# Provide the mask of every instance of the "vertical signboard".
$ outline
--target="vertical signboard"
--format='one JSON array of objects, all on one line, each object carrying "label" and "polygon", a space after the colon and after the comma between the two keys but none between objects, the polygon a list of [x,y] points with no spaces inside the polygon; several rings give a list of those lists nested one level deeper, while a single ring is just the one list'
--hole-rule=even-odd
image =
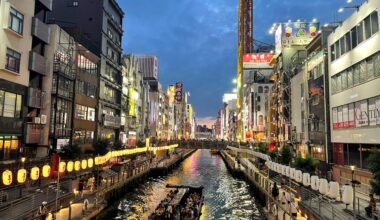
[{"label": "vertical signboard", "polygon": [[135,101],[134,97],[135,91],[133,88],[129,88],[129,116],[135,116]]},{"label": "vertical signboard", "polygon": [[175,99],[176,103],[180,103],[182,102],[183,90],[183,84],[179,82],[178,81],[175,85]]}]

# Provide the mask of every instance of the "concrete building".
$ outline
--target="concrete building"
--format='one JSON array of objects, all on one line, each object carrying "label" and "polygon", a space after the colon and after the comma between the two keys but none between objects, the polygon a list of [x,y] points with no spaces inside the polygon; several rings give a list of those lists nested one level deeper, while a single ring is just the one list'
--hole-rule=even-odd
[{"label": "concrete building", "polygon": [[[121,55],[122,53],[121,42],[123,30],[122,29],[123,12],[115,0],[110,0],[92,1],[87,0],[83,1],[74,1],[70,2],[62,1],[54,1],[52,14],[48,17],[50,22],[59,24],[62,27],[79,43],[101,58],[100,65],[99,101],[98,108],[98,137],[108,139],[114,141],[119,139],[120,127],[122,81],[121,64]],[[82,16],[86,14],[86,19]]]},{"label": "concrete building", "polygon": [[355,179],[360,180],[361,184],[360,190],[368,193],[369,183],[372,175],[366,171],[368,157],[371,149],[379,149],[380,137],[380,117],[379,113],[380,109],[380,47],[379,20],[378,9],[380,6],[380,2],[376,0],[367,0],[360,7],[339,26],[335,30],[328,38],[329,67],[330,93],[331,140],[333,145],[334,179],[343,183],[351,181],[351,172],[348,166],[353,164],[359,169],[355,174]]},{"label": "concrete building", "polygon": [[21,155],[31,157],[43,157],[47,155],[48,149],[47,135],[48,127],[47,116],[43,111],[46,107],[46,102],[44,102],[44,87],[47,74],[47,68],[48,64],[44,55],[45,45],[49,44],[50,36],[50,28],[45,24],[46,18],[46,13],[52,9],[52,1],[48,0],[42,0],[30,1],[27,5],[19,1],[12,0],[0,1],[0,23],[4,27],[0,32],[0,39],[2,43],[0,47],[0,122],[1,126],[0,130],[0,158],[4,160],[14,159]]}]

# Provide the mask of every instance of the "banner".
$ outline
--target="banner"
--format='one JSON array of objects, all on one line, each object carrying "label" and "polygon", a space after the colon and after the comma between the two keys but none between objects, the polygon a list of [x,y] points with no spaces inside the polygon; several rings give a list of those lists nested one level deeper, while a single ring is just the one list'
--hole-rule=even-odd
[{"label": "banner", "polygon": [[276,36],[276,44],[280,44],[280,46],[276,46],[276,50],[278,50],[281,46],[281,49],[286,48],[288,48],[294,46],[303,46],[309,44],[312,40],[318,33],[319,29],[319,23],[317,22],[290,22],[286,23],[282,23],[280,26],[281,28],[281,32],[277,30],[276,35],[281,33],[281,41],[278,40],[279,36]]},{"label": "banner", "polygon": [[263,53],[259,54],[244,54],[243,59],[243,68],[268,68],[270,67],[269,64],[273,57],[273,54],[267,53]]},{"label": "banner", "polygon": [[182,102],[183,90],[183,84],[178,82],[177,82],[175,86],[175,99],[176,103],[180,103]]}]

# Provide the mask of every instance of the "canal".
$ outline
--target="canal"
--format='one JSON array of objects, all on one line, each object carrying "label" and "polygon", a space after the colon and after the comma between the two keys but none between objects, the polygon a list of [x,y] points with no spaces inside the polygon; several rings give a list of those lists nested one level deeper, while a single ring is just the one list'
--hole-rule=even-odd
[{"label": "canal", "polygon": [[125,194],[120,201],[116,202],[98,216],[98,219],[148,219],[147,215],[142,213],[152,213],[161,200],[165,197],[168,191],[165,187],[166,183],[176,184],[203,185],[204,189],[205,203],[202,212],[202,219],[265,219],[264,215],[259,204],[249,186],[245,181],[231,175],[226,166],[222,158],[218,155],[211,155],[209,150],[198,150],[185,160],[174,170],[165,176],[155,177],[151,177],[140,183],[140,185],[131,188],[131,192]]}]

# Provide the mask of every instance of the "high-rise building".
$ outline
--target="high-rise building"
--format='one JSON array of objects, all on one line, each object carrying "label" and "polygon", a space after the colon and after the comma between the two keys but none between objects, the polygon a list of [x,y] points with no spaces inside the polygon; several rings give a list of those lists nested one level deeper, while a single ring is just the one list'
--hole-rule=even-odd
[{"label": "high-rise building", "polygon": [[143,79],[146,80],[158,80],[158,59],[156,56],[152,55],[133,55],[137,58],[140,70],[143,74]]},{"label": "high-rise building", "polygon": [[101,0],[97,1],[85,0],[83,1],[54,1],[53,10],[49,18],[50,22],[58,24],[75,38],[74,39],[96,55],[100,57],[100,73],[98,114],[98,137],[109,139],[113,141],[119,140],[121,107],[122,78],[121,67],[121,53],[122,55],[121,41],[123,32],[122,27],[122,22],[124,13],[115,0]]}]

